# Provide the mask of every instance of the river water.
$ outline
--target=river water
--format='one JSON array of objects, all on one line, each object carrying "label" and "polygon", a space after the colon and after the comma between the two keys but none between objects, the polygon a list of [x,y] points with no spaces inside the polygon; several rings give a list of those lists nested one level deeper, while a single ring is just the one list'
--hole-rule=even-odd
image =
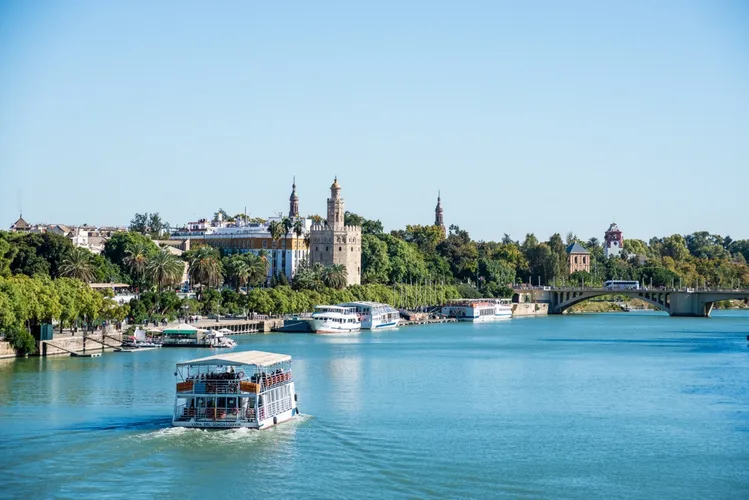
[{"label": "river water", "polygon": [[631,313],[514,319],[495,324],[448,324],[403,328],[396,331],[334,336],[279,334],[238,337],[238,350],[258,349],[291,354],[302,418],[267,431],[207,431],[170,428],[174,391],[175,362],[209,354],[206,350],[164,349],[132,354],[108,353],[98,358],[34,358],[0,363],[0,497],[17,498],[339,498],[390,499],[394,498],[701,499],[748,499],[749,491],[749,312],[716,312],[711,319],[671,318],[661,313]]}]

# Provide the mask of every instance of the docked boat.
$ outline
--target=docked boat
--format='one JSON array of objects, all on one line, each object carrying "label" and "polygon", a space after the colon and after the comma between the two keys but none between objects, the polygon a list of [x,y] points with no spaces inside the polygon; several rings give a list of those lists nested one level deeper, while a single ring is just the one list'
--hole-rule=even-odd
[{"label": "docked boat", "polygon": [[123,342],[119,348],[115,349],[115,352],[132,352],[148,350],[159,348],[162,346],[161,343],[155,342],[153,339],[146,336],[146,331],[141,329],[136,329],[133,336],[129,337],[129,339]]},{"label": "docked boat", "polygon": [[361,331],[361,322],[353,307],[326,305],[316,306],[312,315],[311,326],[313,332],[322,334],[327,333],[348,333]]},{"label": "docked boat", "polygon": [[399,311],[387,304],[372,302],[350,302],[348,303],[339,304],[340,306],[353,308],[360,320],[362,329],[369,329],[374,330],[396,328],[401,320]]},{"label": "docked boat", "polygon": [[482,322],[496,321],[502,319],[509,319],[512,315],[512,306],[504,300],[498,299],[463,299],[450,302],[442,308],[442,315],[449,318],[455,318],[459,321]]},{"label": "docked boat", "polygon": [[202,428],[237,428],[266,429],[282,422],[289,420],[298,414],[294,381],[291,369],[291,356],[260,351],[246,351],[212,356],[176,363],[176,393],[172,425],[179,427]]},{"label": "docked boat", "polygon": [[232,339],[228,337],[221,331],[210,331],[205,338],[205,342],[209,344],[210,347],[215,348],[231,348],[236,347],[237,343]]}]

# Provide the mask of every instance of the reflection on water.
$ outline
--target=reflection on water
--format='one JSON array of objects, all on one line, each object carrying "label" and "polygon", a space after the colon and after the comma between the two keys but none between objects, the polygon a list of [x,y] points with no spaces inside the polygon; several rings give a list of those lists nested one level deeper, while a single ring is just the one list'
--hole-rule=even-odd
[{"label": "reflection on water", "polygon": [[283,497],[324,498],[749,498],[749,348],[745,342],[749,315],[743,312],[720,312],[711,320],[670,318],[651,314],[589,315],[512,320],[492,325],[448,324],[340,336],[270,335],[240,337],[238,350],[258,349],[291,354],[302,417],[267,431],[233,430],[209,431],[169,427],[174,395],[174,363],[207,354],[199,349],[164,349],[132,354],[109,353],[99,358],[59,358],[0,361],[0,455],[14,459],[0,461],[5,490],[20,498],[126,497],[145,498]]}]

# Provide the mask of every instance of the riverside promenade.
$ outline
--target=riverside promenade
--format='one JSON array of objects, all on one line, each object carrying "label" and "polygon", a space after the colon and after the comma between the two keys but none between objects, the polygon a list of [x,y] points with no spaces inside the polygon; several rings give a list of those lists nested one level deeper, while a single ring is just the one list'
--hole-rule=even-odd
[{"label": "riverside promenade", "polygon": [[[79,356],[112,351],[120,346],[126,335],[125,328],[118,330],[110,326],[93,331],[78,331],[64,330],[61,334],[58,330],[54,334],[53,339],[37,341],[37,356]],[[283,324],[283,320],[278,318],[261,317],[254,319],[234,318],[222,319],[218,321],[214,319],[201,319],[188,324],[200,329],[209,330],[227,329],[232,332],[226,335],[240,335],[268,333],[279,324]],[[14,351],[8,346],[0,346],[0,357],[15,357]],[[160,325],[151,328],[160,330],[176,326],[182,322],[175,321]]]}]

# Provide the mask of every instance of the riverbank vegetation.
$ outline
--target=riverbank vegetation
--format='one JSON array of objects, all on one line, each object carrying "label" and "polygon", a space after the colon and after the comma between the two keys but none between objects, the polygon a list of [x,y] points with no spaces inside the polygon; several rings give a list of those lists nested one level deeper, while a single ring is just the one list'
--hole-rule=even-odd
[{"label": "riverbank vegetation", "polygon": [[[544,242],[528,233],[521,242],[506,234],[498,241],[476,241],[456,224],[447,229],[431,225],[412,225],[387,233],[380,222],[347,212],[345,224],[362,226],[362,285],[346,287],[347,270],[342,266],[301,265],[291,283],[282,273],[268,278],[269,253],[225,255],[207,246],[198,246],[178,257],[151,238],[166,237],[170,228],[155,214],[143,214],[133,219],[132,231],[116,233],[107,241],[100,256],[74,246],[68,238],[52,233],[13,233],[0,231],[0,331],[22,351],[29,352],[33,345],[30,332],[43,322],[56,322],[60,327],[127,317],[134,321],[172,319],[192,314],[210,315],[289,314],[310,311],[314,305],[359,300],[385,302],[401,307],[435,306],[453,298],[510,297],[518,284],[553,286],[599,286],[607,279],[637,280],[649,287],[744,287],[749,281],[749,240],[735,240],[703,231],[684,236],[678,234],[648,240],[626,239],[621,257],[605,259],[602,244],[596,237],[584,240],[569,232],[564,239],[558,232]],[[128,284],[139,296],[128,305],[120,306],[84,284],[91,282]],[[591,272],[568,273],[566,247],[576,241],[591,253]],[[275,224],[270,233],[275,240],[301,230],[289,221]],[[196,298],[180,299],[176,293],[186,268]]]}]

